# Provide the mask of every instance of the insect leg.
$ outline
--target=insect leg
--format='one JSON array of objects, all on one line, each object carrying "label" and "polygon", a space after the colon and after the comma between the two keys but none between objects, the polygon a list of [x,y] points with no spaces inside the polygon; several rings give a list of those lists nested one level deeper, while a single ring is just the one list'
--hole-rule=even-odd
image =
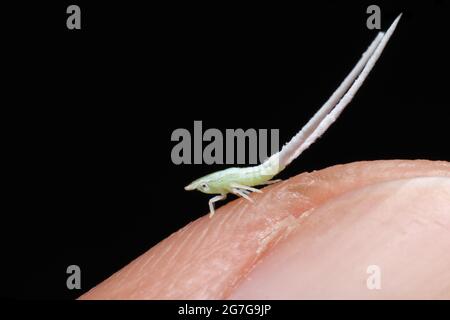
[{"label": "insect leg", "polygon": [[209,202],[210,216],[209,214],[210,219],[214,214],[215,212],[214,207],[214,203],[218,201],[223,200],[226,198],[226,194],[222,194],[217,196],[216,196],[210,199]]},{"label": "insect leg", "polygon": [[262,191],[260,190],[249,186],[243,185],[237,183],[233,183],[232,182],[231,187],[241,189],[250,191],[255,192],[262,193]]},{"label": "insect leg", "polygon": [[255,202],[248,196],[248,191],[244,190],[240,190],[237,188],[233,188],[232,190],[232,194],[233,193],[237,195],[242,197],[251,202]]},{"label": "insect leg", "polygon": [[251,192],[252,191],[237,188],[240,192],[246,195],[249,195]]}]

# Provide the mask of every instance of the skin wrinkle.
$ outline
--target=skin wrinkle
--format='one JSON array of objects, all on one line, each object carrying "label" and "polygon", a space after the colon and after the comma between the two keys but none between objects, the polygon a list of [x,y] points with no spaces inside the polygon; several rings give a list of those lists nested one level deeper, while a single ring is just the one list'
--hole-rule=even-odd
[{"label": "skin wrinkle", "polygon": [[[192,230],[186,229],[184,230],[189,230],[189,232],[186,232],[187,234],[181,245],[177,246],[177,247],[173,253],[171,253],[167,262],[169,264],[176,258],[177,258],[180,253],[186,249],[187,244],[189,244],[189,241],[192,237],[195,232],[195,234],[197,233],[198,225],[194,225]],[[202,233],[198,239],[198,241],[201,241],[202,237],[203,235],[204,237],[204,233]],[[209,229],[207,228],[204,230],[206,231]]]},{"label": "skin wrinkle", "polygon": [[[143,265],[136,274],[140,274],[144,275],[143,272],[145,269],[144,267],[151,262],[152,262],[148,267],[150,268],[156,266],[161,261],[165,259],[167,254],[171,251],[172,247],[176,244],[174,243],[176,242],[170,243],[170,239],[177,237],[183,236],[185,234],[190,230],[189,227],[192,224],[190,223],[183,228],[172,234],[166,239],[169,243],[166,248],[155,260],[151,259],[156,255],[152,254],[149,256],[143,264]],[[130,274],[135,268],[139,263],[135,263],[140,259],[146,256],[141,256],[136,260],[131,264],[133,264],[125,274]],[[137,279],[136,284],[137,282],[137,292],[139,292],[139,289],[146,284],[145,280]],[[121,280],[126,281],[128,276],[124,275]],[[183,244],[179,245],[177,246],[183,246]],[[194,228],[196,227],[198,226],[194,226]]]},{"label": "skin wrinkle", "polygon": [[[202,258],[207,260],[211,259],[211,256],[214,256],[215,252],[214,251],[219,251],[227,249],[225,248],[221,249],[221,244],[209,243],[216,249],[213,251],[206,252],[206,253],[201,255],[204,257]],[[220,230],[216,230],[216,229],[220,229],[223,225],[223,221],[221,221],[220,224],[220,226],[211,228],[208,228],[208,230],[210,234],[213,238],[217,238],[216,234],[217,235],[220,234]],[[220,268],[220,263],[212,268],[216,269]],[[197,253],[203,252],[201,251],[197,251]]]},{"label": "skin wrinkle", "polygon": [[274,227],[269,230],[268,234],[264,235],[259,239],[260,243],[260,247],[256,250],[259,255],[269,248],[274,246],[283,238],[287,237],[292,229],[296,227],[299,222],[290,215],[281,221],[276,223]]},{"label": "skin wrinkle", "polygon": [[[288,217],[276,223],[277,225],[269,224],[270,228],[267,234],[257,237],[259,244],[256,250],[256,255],[251,261],[246,264],[246,267],[242,268],[241,273],[246,275],[249,274],[268,250],[273,247],[280,241],[288,236],[291,230],[294,228],[295,220],[292,216],[288,216]],[[224,298],[229,296],[235,289],[242,280],[242,277],[234,280],[223,293]]]},{"label": "skin wrinkle", "polygon": [[[206,237],[207,239],[208,234],[210,234],[210,229],[212,229],[208,227],[203,230],[200,234],[198,233],[201,226],[202,225],[196,224],[198,225],[193,225],[193,226],[189,231],[188,237],[185,237],[187,238],[183,240],[183,245],[189,247],[190,244],[192,248],[194,248],[199,245],[203,242]],[[190,243],[189,241],[192,237],[193,239],[194,243]],[[198,238],[194,235],[198,235],[199,234]]]},{"label": "skin wrinkle", "polygon": [[[209,227],[206,228],[205,227],[198,239],[196,239],[194,244],[193,245],[194,248],[198,245],[204,241],[210,233],[211,228]],[[200,225],[197,225],[195,229],[195,232],[197,228],[200,228]],[[191,232],[192,235],[195,234],[194,229],[193,232]]]},{"label": "skin wrinkle", "polygon": [[[153,267],[158,265],[159,262],[165,258],[165,256],[169,251],[172,247],[175,242],[170,242],[171,237],[169,237],[165,243],[169,243],[168,244],[163,252],[159,253],[154,263],[153,262]],[[173,239],[174,239],[181,234],[185,233],[184,232],[184,230],[189,230],[187,229],[182,229],[180,233],[173,234],[172,240]]]},{"label": "skin wrinkle", "polygon": [[[258,263],[266,255],[298,224],[305,223],[306,217],[314,213],[314,208],[325,203],[332,198],[364,186],[398,178],[407,178],[425,176],[450,176],[450,163],[439,161],[415,161],[394,160],[363,162],[341,165],[309,173],[304,173],[283,182],[263,188],[263,194],[252,194],[255,204],[242,199],[232,201],[218,209],[212,220],[205,216],[193,222],[164,240],[107,280],[87,293],[81,298],[95,298],[97,291],[108,288],[107,297],[113,299],[131,297],[152,299],[199,299],[226,298]],[[174,246],[181,246],[187,250],[178,249],[176,256],[171,256]],[[126,281],[121,278],[120,287],[113,280],[127,274]],[[201,284],[206,281],[212,284],[206,288]],[[167,263],[178,259],[177,263]],[[136,290],[138,283],[142,288]],[[397,171],[401,166],[402,172]],[[137,271],[132,274],[131,269]]]},{"label": "skin wrinkle", "polygon": [[[154,267],[163,259],[165,255],[171,248],[169,246],[165,251],[159,254],[159,256],[154,259],[155,255],[153,252],[151,256],[150,256],[144,264],[139,270],[139,272],[142,272],[147,266],[148,263],[150,265],[147,267]],[[181,237],[185,234],[186,234],[188,229],[189,231],[191,226],[190,223],[188,225],[174,233],[171,234],[167,239],[168,242],[172,238],[174,238],[178,236]],[[194,224],[193,228],[197,227]]]},{"label": "skin wrinkle", "polygon": [[[241,202],[244,204],[243,205],[239,207],[238,220],[240,219],[243,214],[248,214],[246,211],[248,206],[253,206],[253,204],[250,204],[246,201],[240,200],[237,202]],[[261,249],[262,252],[263,247],[267,247],[268,243],[261,245],[261,241],[259,245],[256,249],[257,254]],[[248,263],[243,264],[242,268],[245,269],[249,269],[248,265],[250,265],[251,266],[254,262],[253,260]],[[260,237],[257,233],[254,237],[252,236],[251,238],[260,238]],[[231,278],[232,287],[234,287],[234,282],[237,282],[232,279]],[[254,208],[253,211],[258,211],[258,208]],[[261,199],[255,200],[259,202],[263,199]],[[254,260],[258,259],[257,258],[256,256]],[[269,235],[265,235],[266,237]]]}]

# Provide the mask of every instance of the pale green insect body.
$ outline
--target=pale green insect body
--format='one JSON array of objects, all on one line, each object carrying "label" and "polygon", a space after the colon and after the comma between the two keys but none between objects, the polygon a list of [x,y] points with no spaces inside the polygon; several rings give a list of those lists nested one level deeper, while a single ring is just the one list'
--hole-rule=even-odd
[{"label": "pale green insect body", "polygon": [[271,179],[280,171],[277,164],[277,156],[270,158],[262,164],[254,167],[250,167],[242,168],[234,167],[212,173],[196,180],[184,188],[187,190],[194,190],[196,189],[204,193],[211,194],[225,194],[233,192],[236,185],[251,186],[249,187],[260,185],[265,183]]}]

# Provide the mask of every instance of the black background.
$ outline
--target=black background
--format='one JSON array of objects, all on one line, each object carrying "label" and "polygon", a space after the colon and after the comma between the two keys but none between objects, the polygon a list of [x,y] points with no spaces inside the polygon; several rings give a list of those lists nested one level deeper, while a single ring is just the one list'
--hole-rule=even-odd
[{"label": "black background", "polygon": [[[148,5],[126,2],[60,2],[23,4],[3,13],[12,17],[3,30],[8,41],[4,46],[7,68],[3,114],[6,173],[12,177],[6,181],[4,220],[2,295],[9,298],[56,299],[76,298],[188,222],[206,214],[209,195],[182,190],[184,186],[200,176],[227,167],[219,165],[174,165],[171,161],[171,133],[178,128],[193,129],[193,120],[202,120],[204,128],[255,128],[280,129],[280,142],[285,143],[300,129],[329,96],[357,61],[378,31],[366,29],[366,7],[371,4],[380,5],[382,14],[382,30],[386,29],[401,11],[404,15],[377,65],[346,111],[327,133],[281,174],[281,178],[341,163],[380,159],[414,159],[449,160],[448,45],[449,1],[441,1],[360,2],[353,4],[318,2],[314,5],[303,2],[294,5],[223,3],[211,4],[173,3]],[[79,4],[82,12],[82,30],[69,31],[66,27],[66,9],[69,4]],[[82,272],[82,290],[69,291],[66,287],[66,267],[72,264],[80,265]]]}]

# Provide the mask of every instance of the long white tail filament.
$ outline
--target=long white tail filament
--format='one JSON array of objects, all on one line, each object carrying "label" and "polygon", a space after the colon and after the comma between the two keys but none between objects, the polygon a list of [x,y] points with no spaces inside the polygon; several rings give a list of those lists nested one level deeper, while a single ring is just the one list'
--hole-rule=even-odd
[{"label": "long white tail filament", "polygon": [[292,138],[290,142],[285,145],[280,152],[268,159],[268,162],[278,162],[279,172],[296,158],[322,135],[338,117],[350,102],[365,80],[377,61],[395,29],[402,14],[400,14],[385,33],[380,32],[368,48],[354,68],[328,100],[302,129],[299,133]]}]

